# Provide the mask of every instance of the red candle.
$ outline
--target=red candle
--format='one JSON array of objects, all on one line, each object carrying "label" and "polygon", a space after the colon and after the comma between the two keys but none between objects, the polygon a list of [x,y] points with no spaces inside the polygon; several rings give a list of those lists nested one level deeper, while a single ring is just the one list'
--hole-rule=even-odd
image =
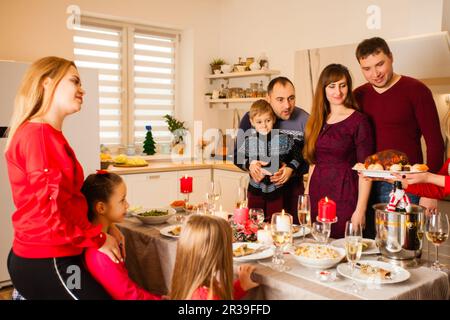
[{"label": "red candle", "polygon": [[235,209],[233,219],[236,224],[244,225],[249,219],[249,209],[245,207],[243,208],[237,208]]},{"label": "red candle", "polygon": [[193,187],[193,178],[186,175],[184,177],[180,178],[180,192],[183,193],[192,193]]},{"label": "red candle", "polygon": [[332,200],[325,197],[320,200],[318,204],[318,220],[324,222],[333,222],[336,218],[336,203]]}]

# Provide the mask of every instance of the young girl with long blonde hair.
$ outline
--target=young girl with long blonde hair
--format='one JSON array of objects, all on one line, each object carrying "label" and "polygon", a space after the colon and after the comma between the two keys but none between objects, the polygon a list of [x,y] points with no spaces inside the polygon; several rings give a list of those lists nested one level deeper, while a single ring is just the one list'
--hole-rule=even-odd
[{"label": "young girl with long blonde hair", "polygon": [[239,267],[239,279],[233,283],[232,231],[228,222],[221,218],[205,215],[192,215],[187,221],[183,228],[178,241],[176,259],[173,274],[171,288],[169,295],[170,299],[181,300],[193,299],[198,300],[224,300],[239,299],[245,295],[246,291],[259,285],[250,278],[255,266],[244,264]]},{"label": "young girl with long blonde hair", "polygon": [[23,297],[27,299],[110,299],[109,295],[91,276],[84,266],[82,253],[85,248],[93,247],[104,253],[117,263],[121,260],[124,252],[119,249],[118,243],[123,237],[116,227],[112,226],[108,233],[102,232],[101,227],[92,225],[88,220],[86,201],[80,190],[84,179],[83,170],[62,132],[64,118],[81,110],[84,92],[76,66],[72,61],[56,57],[45,57],[33,63],[25,75],[16,97],[14,110],[9,129],[5,155],[12,192],[16,210],[12,215],[14,231],[14,242],[8,258],[8,269],[13,284]]}]

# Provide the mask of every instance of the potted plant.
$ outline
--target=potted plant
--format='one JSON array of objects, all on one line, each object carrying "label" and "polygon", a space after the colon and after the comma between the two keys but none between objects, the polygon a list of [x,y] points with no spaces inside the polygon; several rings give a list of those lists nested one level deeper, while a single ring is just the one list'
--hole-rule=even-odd
[{"label": "potted plant", "polygon": [[213,74],[215,73],[214,70],[219,70],[219,72],[220,72],[222,64],[223,65],[227,63],[224,60],[220,58],[216,58],[210,63],[212,75]]},{"label": "potted plant", "polygon": [[180,121],[168,114],[167,113],[164,117],[165,121],[167,122],[169,131],[173,134],[173,139],[171,145],[172,149],[176,148],[178,146],[176,145],[184,144],[183,138],[186,134],[187,129],[184,125],[184,121]]}]

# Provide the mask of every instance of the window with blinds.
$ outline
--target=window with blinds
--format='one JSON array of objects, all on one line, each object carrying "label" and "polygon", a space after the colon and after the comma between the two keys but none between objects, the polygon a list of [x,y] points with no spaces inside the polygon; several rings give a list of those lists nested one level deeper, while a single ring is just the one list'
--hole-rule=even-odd
[{"label": "window with blinds", "polygon": [[163,118],[165,114],[173,114],[175,106],[175,63],[177,39],[177,34],[148,30],[139,26],[118,22],[106,22],[98,19],[84,18],[80,27],[75,27],[74,44],[75,63],[79,67],[99,69],[99,89],[100,143],[111,146],[141,145],[146,135],[145,126],[151,125],[153,136],[156,142],[169,142],[172,136]]}]

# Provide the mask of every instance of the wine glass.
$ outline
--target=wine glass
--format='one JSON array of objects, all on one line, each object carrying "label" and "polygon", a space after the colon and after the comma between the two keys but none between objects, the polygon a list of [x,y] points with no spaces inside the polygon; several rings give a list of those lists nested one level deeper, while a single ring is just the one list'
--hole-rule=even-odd
[{"label": "wine glass", "polygon": [[316,222],[315,221],[312,225],[311,229],[311,233],[314,238],[318,243],[322,244],[326,244],[328,239],[330,235],[331,230],[328,223]]},{"label": "wine glass", "polygon": [[305,240],[306,232],[306,226],[310,226],[310,220],[311,205],[310,198],[308,194],[304,194],[299,196],[298,201],[298,220],[303,232],[303,241]]},{"label": "wine glass", "polygon": [[237,193],[236,204],[236,208],[245,207],[247,206],[247,191],[245,187],[240,185],[238,188]]},{"label": "wine glass", "polygon": [[[352,277],[353,277],[357,260],[358,262],[360,258],[362,253],[362,228],[360,224],[355,224],[347,220],[345,230],[345,244],[346,256],[348,261],[350,265],[351,273]],[[359,292],[359,288],[354,279],[352,285],[348,289],[350,292],[357,293]]]},{"label": "wine glass", "polygon": [[215,206],[216,202],[220,199],[221,193],[221,187],[220,182],[216,181],[211,181],[208,187],[207,198],[208,203],[213,211],[215,210]]},{"label": "wine glass", "polygon": [[250,220],[251,218],[257,225],[261,225],[263,224],[265,219],[264,210],[260,208],[251,208],[249,211]]},{"label": "wine glass", "polygon": [[271,221],[271,232],[274,244],[275,244],[275,252],[272,261],[271,267],[275,270],[282,272],[290,269],[289,267],[285,266],[285,262],[283,254],[283,247],[287,244],[289,244],[292,238],[292,217],[290,214],[284,213],[273,213]]},{"label": "wine glass", "polygon": [[449,223],[448,216],[442,212],[437,211],[433,213],[426,216],[425,225],[425,234],[428,240],[434,244],[436,249],[436,259],[431,268],[431,269],[439,271],[445,270],[445,265],[440,264],[438,257],[438,251],[439,245],[446,241],[448,237],[449,229]]}]

